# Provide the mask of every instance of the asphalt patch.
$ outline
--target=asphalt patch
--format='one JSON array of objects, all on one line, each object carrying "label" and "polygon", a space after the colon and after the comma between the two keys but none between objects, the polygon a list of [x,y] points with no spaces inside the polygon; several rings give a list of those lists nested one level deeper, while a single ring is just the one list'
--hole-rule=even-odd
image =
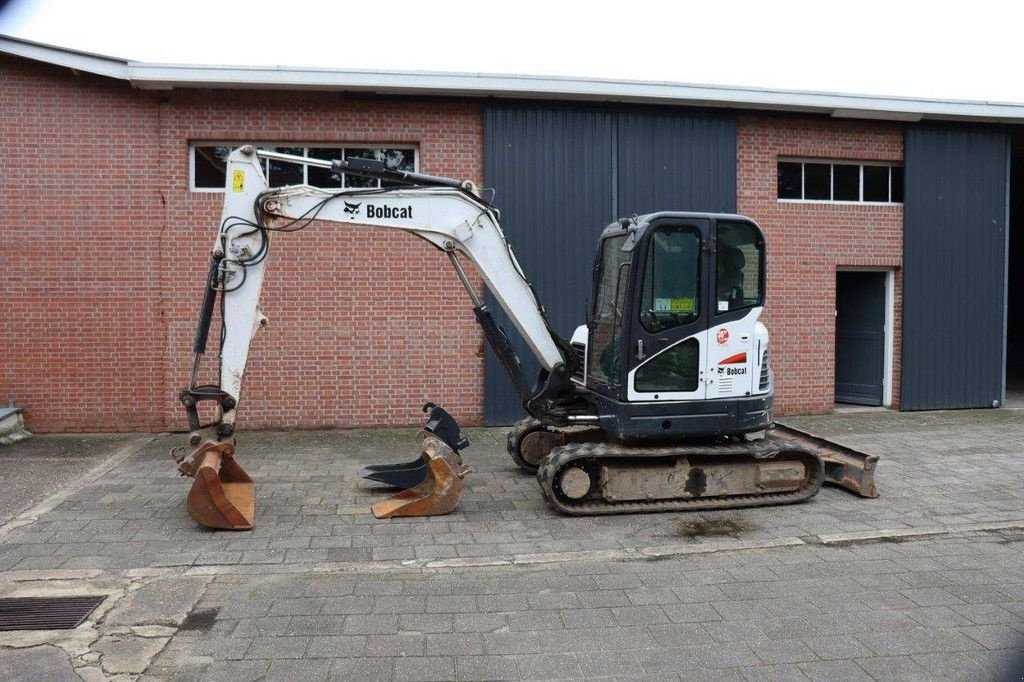
[{"label": "asphalt patch", "polygon": [[703,519],[679,521],[676,525],[676,536],[684,538],[689,538],[723,536],[737,536],[743,533],[757,530],[758,526],[748,522],[732,518],[710,519]]}]

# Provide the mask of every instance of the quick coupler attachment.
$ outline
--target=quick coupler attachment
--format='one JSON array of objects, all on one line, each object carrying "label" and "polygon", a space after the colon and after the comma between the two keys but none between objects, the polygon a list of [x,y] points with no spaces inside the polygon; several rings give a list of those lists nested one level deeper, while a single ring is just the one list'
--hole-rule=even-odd
[{"label": "quick coupler attachment", "polygon": [[393,465],[377,465],[364,468],[360,473],[366,478],[404,489],[395,495],[372,505],[371,510],[376,518],[427,516],[448,514],[456,508],[462,492],[462,478],[472,470],[463,463],[459,450],[468,446],[470,442],[461,435],[458,424],[446,411],[432,403],[428,403],[423,408],[428,415],[427,422],[418,435],[422,442],[422,452],[420,458],[411,462]]},{"label": "quick coupler attachment", "polygon": [[[368,465],[360,470],[360,476],[369,480],[381,483],[390,487],[406,489],[415,487],[424,481],[428,475],[428,460],[422,456],[409,462],[393,464]],[[426,403],[422,411],[429,414],[422,431],[442,440],[455,454],[469,446],[469,441],[461,435],[460,427],[451,415],[441,407],[431,403]]]}]

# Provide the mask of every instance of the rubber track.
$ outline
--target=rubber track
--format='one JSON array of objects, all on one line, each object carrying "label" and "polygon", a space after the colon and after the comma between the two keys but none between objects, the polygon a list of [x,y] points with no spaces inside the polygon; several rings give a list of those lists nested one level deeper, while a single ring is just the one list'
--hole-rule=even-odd
[{"label": "rubber track", "polygon": [[[602,443],[571,444],[555,448],[541,463],[537,475],[544,497],[553,508],[565,514],[578,516],[724,509],[789,504],[803,501],[815,495],[823,484],[824,468],[821,459],[816,455],[784,441],[766,439],[758,442],[715,445],[690,445],[686,446],[641,448]],[[783,453],[801,456],[810,467],[812,474],[802,488],[796,491],[699,498],[681,498],[664,500],[613,502],[589,498],[578,503],[560,499],[553,489],[555,476],[560,469],[578,460],[625,459],[636,461],[676,456],[705,456],[749,455],[757,459],[772,459]]]},{"label": "rubber track", "polygon": [[517,445],[520,439],[530,431],[543,427],[542,422],[532,417],[527,417],[514,423],[507,435],[507,451],[519,468],[527,472],[532,473],[536,472],[537,468],[531,465],[520,456]]},{"label": "rubber track", "polygon": [[527,417],[514,423],[507,435],[506,449],[513,460],[520,469],[527,473],[534,474],[538,471],[538,467],[531,464],[523,459],[520,455],[517,445],[520,440],[531,431],[540,430],[563,434],[571,445],[574,438],[579,438],[583,443],[595,433],[597,429],[584,429],[567,431],[551,426],[546,426],[540,421],[532,417]]}]

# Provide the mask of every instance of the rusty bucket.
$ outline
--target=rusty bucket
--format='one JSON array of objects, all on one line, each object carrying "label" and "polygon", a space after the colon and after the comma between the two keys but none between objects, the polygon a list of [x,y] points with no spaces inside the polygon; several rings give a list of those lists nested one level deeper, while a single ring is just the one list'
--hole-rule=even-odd
[{"label": "rusty bucket", "polygon": [[253,528],[255,507],[254,496],[255,483],[234,459],[234,443],[206,441],[190,455],[181,459],[178,467],[182,474],[195,478],[187,498],[187,509],[190,516],[199,524],[210,528],[232,530],[249,530]]},{"label": "rusty bucket", "polygon": [[422,457],[426,462],[426,476],[422,482],[387,499],[373,504],[370,509],[376,518],[409,517],[444,515],[450,513],[457,507],[462,491],[462,478],[472,470],[463,464],[460,456],[444,442],[435,436],[424,431],[420,434],[423,438],[423,450]]}]

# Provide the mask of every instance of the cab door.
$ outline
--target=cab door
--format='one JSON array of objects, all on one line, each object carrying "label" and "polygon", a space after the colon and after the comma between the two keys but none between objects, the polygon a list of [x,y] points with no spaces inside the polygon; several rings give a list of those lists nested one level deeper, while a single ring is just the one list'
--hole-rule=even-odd
[{"label": "cab door", "polygon": [[751,395],[755,390],[764,349],[759,346],[758,323],[763,307],[765,268],[764,237],[759,227],[753,221],[719,217],[713,227],[713,244],[710,283],[707,367],[707,398],[737,398]]},{"label": "cab door", "polygon": [[627,347],[627,396],[629,401],[665,401],[703,399],[706,395],[705,368],[707,351],[708,291],[707,273],[709,264],[707,248],[710,227],[708,219],[674,217],[666,217],[651,222],[633,258],[637,265],[634,277],[634,312],[630,317],[629,343]]}]

